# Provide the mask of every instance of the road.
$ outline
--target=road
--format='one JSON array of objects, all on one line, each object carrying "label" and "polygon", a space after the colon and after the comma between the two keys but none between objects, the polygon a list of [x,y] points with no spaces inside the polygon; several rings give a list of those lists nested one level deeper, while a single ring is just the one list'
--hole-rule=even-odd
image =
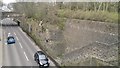
[{"label": "road", "polygon": [[2,27],[0,25],[0,68],[2,65]]},{"label": "road", "polygon": [[[35,46],[37,45],[28,37],[30,36],[26,36],[28,35],[24,33],[20,27],[16,26],[12,27],[14,26],[5,26],[5,27],[3,26],[4,43],[3,50],[3,66],[38,66],[38,64],[34,61],[34,57],[33,57],[36,51],[42,50],[37,47],[39,46]],[[10,45],[6,44],[7,39],[6,41],[6,39],[8,35],[8,33],[10,33],[15,37],[16,43],[14,44],[8,44]],[[13,22],[13,21],[9,19],[6,19],[1,22],[4,24],[15,24],[15,22]],[[55,66],[55,65],[50,59],[50,66]]]}]

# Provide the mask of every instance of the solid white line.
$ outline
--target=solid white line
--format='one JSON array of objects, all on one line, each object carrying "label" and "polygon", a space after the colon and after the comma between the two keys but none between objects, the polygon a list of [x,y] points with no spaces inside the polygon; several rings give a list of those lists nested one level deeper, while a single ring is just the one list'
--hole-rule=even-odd
[{"label": "solid white line", "polygon": [[20,47],[23,48],[20,42],[19,43]]},{"label": "solid white line", "polygon": [[14,34],[16,35],[15,31]]},{"label": "solid white line", "polygon": [[23,34],[30,42],[32,45],[33,43],[33,47],[34,46],[36,50],[39,50],[39,47],[36,46],[34,42],[30,39],[26,33],[22,31],[23,30],[19,27],[20,30]]},{"label": "solid white line", "polygon": [[22,33],[22,30],[19,26],[19,28]]},{"label": "solid white line", "polygon": [[16,35],[16,39],[19,40],[17,36]]},{"label": "solid white line", "polygon": [[27,33],[23,32],[21,28],[19,26],[19,30],[29,39],[26,34]]},{"label": "solid white line", "polygon": [[25,56],[27,60],[28,62],[29,60],[25,52],[24,53]]},{"label": "solid white line", "polygon": [[30,39],[26,33],[21,30],[21,28],[19,28],[26,38],[34,45],[36,44]]}]

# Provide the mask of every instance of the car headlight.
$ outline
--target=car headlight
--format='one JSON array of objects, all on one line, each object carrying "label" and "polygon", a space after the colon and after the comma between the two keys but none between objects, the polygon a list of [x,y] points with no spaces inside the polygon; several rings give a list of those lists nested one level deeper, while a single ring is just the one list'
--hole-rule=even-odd
[{"label": "car headlight", "polygon": [[48,66],[48,64],[43,65],[46,66]]},{"label": "car headlight", "polygon": [[42,65],[44,64],[40,62],[41,66]]}]

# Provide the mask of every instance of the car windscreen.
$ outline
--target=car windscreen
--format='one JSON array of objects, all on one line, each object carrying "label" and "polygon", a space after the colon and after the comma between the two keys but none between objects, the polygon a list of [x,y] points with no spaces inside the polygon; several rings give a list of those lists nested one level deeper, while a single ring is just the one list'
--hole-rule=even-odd
[{"label": "car windscreen", "polygon": [[10,39],[14,39],[14,37],[8,37],[8,41]]},{"label": "car windscreen", "polygon": [[46,59],[46,56],[44,55],[39,55],[39,59],[42,60],[42,59]]}]

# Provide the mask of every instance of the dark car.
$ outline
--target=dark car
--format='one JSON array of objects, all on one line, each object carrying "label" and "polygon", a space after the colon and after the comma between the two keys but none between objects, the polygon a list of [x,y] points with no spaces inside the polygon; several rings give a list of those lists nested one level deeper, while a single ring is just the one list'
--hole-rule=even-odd
[{"label": "dark car", "polygon": [[13,36],[8,36],[7,39],[7,44],[11,44],[15,43],[15,40]]},{"label": "dark car", "polygon": [[47,61],[49,61],[46,55],[41,51],[37,51],[34,55],[34,60],[38,63],[40,67],[49,67],[49,62]]}]

